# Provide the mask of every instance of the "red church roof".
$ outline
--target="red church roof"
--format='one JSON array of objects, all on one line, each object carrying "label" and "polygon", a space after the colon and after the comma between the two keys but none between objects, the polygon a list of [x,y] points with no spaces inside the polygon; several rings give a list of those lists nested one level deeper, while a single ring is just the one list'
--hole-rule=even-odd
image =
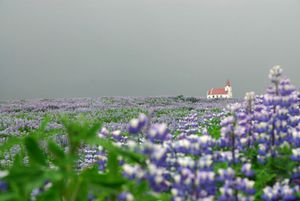
[{"label": "red church roof", "polygon": [[224,90],[226,89],[224,88],[212,88],[212,89],[208,91],[208,95],[224,95],[228,94],[228,92]]}]

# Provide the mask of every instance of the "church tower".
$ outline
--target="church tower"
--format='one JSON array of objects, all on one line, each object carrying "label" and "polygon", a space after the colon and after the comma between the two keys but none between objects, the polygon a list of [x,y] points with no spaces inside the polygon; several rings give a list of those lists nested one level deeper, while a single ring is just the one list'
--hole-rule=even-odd
[{"label": "church tower", "polygon": [[228,98],[232,98],[233,97],[232,90],[232,84],[230,80],[227,80],[225,88],[225,90],[227,93]]}]

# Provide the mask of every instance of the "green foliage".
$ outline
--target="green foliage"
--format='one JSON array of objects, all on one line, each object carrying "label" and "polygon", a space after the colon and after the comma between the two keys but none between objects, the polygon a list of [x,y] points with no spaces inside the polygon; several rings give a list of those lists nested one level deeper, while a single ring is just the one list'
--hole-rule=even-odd
[{"label": "green foliage", "polygon": [[218,139],[219,139],[221,135],[220,128],[217,126],[212,126],[208,128],[208,132],[213,138]]},{"label": "green foliage", "polygon": [[36,140],[32,137],[26,137],[24,142],[29,158],[30,159],[32,163],[36,163],[40,165],[46,165],[45,156],[42,149],[39,146]]},{"label": "green foliage", "polygon": [[188,97],[184,100],[192,103],[196,103],[200,101],[196,98],[194,97],[193,97]]},{"label": "green foliage", "polygon": [[173,98],[177,101],[184,101],[185,99],[183,95],[179,95]]},{"label": "green foliage", "polygon": [[[117,195],[125,190],[130,190],[138,200],[168,200],[168,195],[153,195],[149,193],[149,189],[148,185],[145,181],[138,184],[132,181],[129,181],[122,176],[118,158],[121,157],[126,161],[133,163],[137,163],[143,166],[146,159],[140,154],[115,146],[108,140],[97,138],[97,132],[100,127],[100,122],[90,122],[83,119],[75,121],[71,121],[67,117],[63,117],[59,120],[63,123],[68,140],[67,151],[51,139],[52,133],[47,135],[46,127],[48,120],[43,121],[39,129],[23,137],[9,137],[6,142],[0,146],[0,153],[5,154],[8,148],[18,145],[24,148],[24,151],[20,151],[14,158],[14,162],[9,168],[9,174],[2,179],[9,184],[8,191],[0,195],[0,200],[17,201],[31,200],[33,189],[42,189],[36,200],[67,201],[82,201],[87,200],[89,194],[95,195],[98,200],[116,200]],[[97,165],[79,171],[76,169],[77,161],[80,155],[79,150],[83,144],[96,145],[101,146],[106,150],[108,157],[107,167],[105,172],[99,174]],[[45,180],[51,182],[51,187],[44,187]],[[28,162],[24,162],[24,157],[28,157]]]},{"label": "green foliage", "polygon": [[275,184],[275,182],[282,180],[285,178],[290,178],[293,168],[297,166],[297,163],[291,160],[290,161],[291,150],[290,148],[285,146],[278,149],[278,157],[274,158],[271,157],[266,160],[265,164],[259,164],[256,158],[257,154],[257,148],[253,149],[249,149],[245,154],[252,162],[255,173],[255,190],[256,188],[255,200],[261,200],[261,196],[263,192],[263,189],[267,186],[271,186]]},{"label": "green foliage", "polygon": [[225,162],[218,162],[214,164],[214,171],[217,173],[219,169],[224,169],[228,168],[228,164]]},{"label": "green foliage", "polygon": [[213,113],[220,113],[222,110],[219,108],[212,108],[211,111]]},{"label": "green foliage", "polygon": [[208,125],[209,125],[207,129],[209,134],[214,138],[217,139],[219,139],[221,136],[220,128],[221,129],[220,123],[220,119],[218,118],[215,118],[211,119]]}]

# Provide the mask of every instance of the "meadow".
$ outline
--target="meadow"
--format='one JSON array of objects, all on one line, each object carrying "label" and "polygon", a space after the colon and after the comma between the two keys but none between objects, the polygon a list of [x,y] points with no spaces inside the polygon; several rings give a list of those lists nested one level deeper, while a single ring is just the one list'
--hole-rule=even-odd
[{"label": "meadow", "polygon": [[244,100],[232,99],[209,100],[202,98],[180,96],[160,97],[107,97],[47,99],[4,101],[0,103],[0,200],[26,200],[76,201],[82,200],[159,201],[214,201],[249,201],[253,200],[276,201],[293,201],[300,200],[300,108],[300,99],[299,92],[283,74],[279,65],[271,69],[269,74],[270,84],[265,94],[257,95],[253,92],[247,92]]}]

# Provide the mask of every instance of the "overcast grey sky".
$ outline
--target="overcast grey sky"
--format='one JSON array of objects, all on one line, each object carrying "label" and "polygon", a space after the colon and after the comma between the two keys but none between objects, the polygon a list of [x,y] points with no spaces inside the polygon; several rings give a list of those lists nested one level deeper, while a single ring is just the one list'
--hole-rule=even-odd
[{"label": "overcast grey sky", "polygon": [[282,65],[284,72],[296,86],[300,87],[300,0],[294,0],[0,0],[0,99],[12,99],[46,97],[121,96],[170,95],[205,96],[207,90],[212,87],[222,87],[227,79],[231,79],[233,83],[233,92],[235,96],[242,97],[246,91],[253,90],[259,93],[263,92],[268,83],[267,76],[270,67],[276,64]]}]

